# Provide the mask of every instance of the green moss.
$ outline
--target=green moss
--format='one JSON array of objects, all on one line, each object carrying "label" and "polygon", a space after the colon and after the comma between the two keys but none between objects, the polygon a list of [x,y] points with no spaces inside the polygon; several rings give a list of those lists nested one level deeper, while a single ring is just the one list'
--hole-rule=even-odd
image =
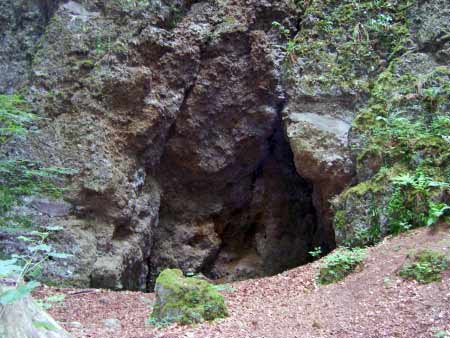
[{"label": "green moss", "polygon": [[[341,194],[340,199],[366,199],[377,194],[386,196],[387,205],[379,206],[387,222],[385,233],[397,234],[414,227],[434,224],[449,211],[447,201],[443,198],[449,191],[449,174],[450,152],[448,142],[450,131],[450,119],[448,115],[450,98],[450,67],[429,67],[434,64],[421,54],[410,54],[399,60],[393,61],[372,85],[368,105],[359,112],[353,124],[353,131],[358,141],[353,148],[357,162],[357,170],[373,176]],[[356,237],[348,238],[352,244]],[[367,167],[374,168],[371,173]],[[356,236],[355,228],[352,236]]]},{"label": "green moss", "polygon": [[79,69],[89,69],[87,70],[94,68],[95,64],[95,61],[93,60],[87,59],[85,60],[81,60],[76,62],[76,68]]},{"label": "green moss", "polygon": [[351,195],[355,195],[361,197],[367,194],[368,193],[377,193],[383,190],[384,186],[380,184],[374,180],[369,180],[362,182],[350,188],[343,192],[342,197],[342,198],[346,199],[347,198]]},{"label": "green moss", "polygon": [[406,12],[412,1],[401,1],[383,0],[377,1],[327,0],[309,1],[307,6],[302,5],[304,11],[302,24],[298,34],[290,44],[287,60],[292,63],[294,59],[301,64],[303,73],[317,75],[310,78],[309,86],[329,90],[333,85],[347,91],[368,91],[368,76],[377,71],[382,60],[393,57],[402,51],[410,38],[406,16]]},{"label": "green moss", "polygon": [[335,229],[342,229],[345,227],[346,223],[345,216],[346,214],[344,210],[337,210],[334,217],[334,225]]},{"label": "green moss", "polygon": [[157,294],[157,301],[151,315],[151,322],[171,323],[176,322],[183,324],[189,324],[201,322],[205,320],[213,320],[217,318],[223,318],[227,316],[227,311],[223,297],[216,289],[213,285],[204,280],[192,277],[184,277],[182,272],[177,269],[166,269],[157,277],[155,290]]},{"label": "green moss", "polygon": [[361,267],[366,251],[363,249],[358,248],[352,249],[342,248],[338,248],[332,253],[325,257],[322,262],[318,277],[318,282],[321,284],[329,284],[334,283],[343,279],[348,275],[359,267]]},{"label": "green moss", "polygon": [[[372,86],[368,106],[359,113],[354,122],[353,127],[356,133],[360,134],[360,139],[364,141],[357,157],[358,164],[362,165],[367,158],[375,155],[380,157],[384,166],[391,166],[397,163],[402,163],[410,168],[414,168],[423,163],[427,167],[438,168],[450,162],[450,154],[446,138],[450,133],[450,119],[448,115],[450,92],[450,67],[438,67],[425,74],[416,74],[415,69],[401,70],[404,66],[401,61],[391,63],[387,70],[381,74]],[[419,65],[421,61],[412,58],[410,62]]]},{"label": "green moss", "polygon": [[424,284],[434,282],[439,282],[442,278],[441,273],[448,268],[449,259],[443,254],[439,252],[428,250],[423,250],[413,256],[413,261],[408,263],[404,264],[399,272],[400,276],[406,279],[412,279]]}]

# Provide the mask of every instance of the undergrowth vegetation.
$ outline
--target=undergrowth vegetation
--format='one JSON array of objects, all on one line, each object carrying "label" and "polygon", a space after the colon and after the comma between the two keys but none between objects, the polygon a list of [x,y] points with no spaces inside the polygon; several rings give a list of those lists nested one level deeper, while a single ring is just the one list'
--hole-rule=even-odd
[{"label": "undergrowth vegetation", "polygon": [[[288,40],[284,48],[287,55],[286,61],[291,64],[296,63],[305,75],[302,80],[308,82],[311,88],[329,89],[334,86],[347,90],[368,91],[367,77],[376,74],[385,59],[390,60],[407,48],[410,39],[405,14],[412,1],[395,1],[389,0],[367,1],[354,1],[350,0],[340,1],[331,1],[314,1],[297,4],[304,12],[299,33],[293,38]],[[285,29],[280,31],[287,37]]]},{"label": "undergrowth vegetation", "polygon": [[[349,244],[362,243],[370,244],[386,234],[395,234],[419,226],[430,226],[449,215],[448,197],[450,190],[450,153],[449,149],[450,121],[449,109],[450,91],[450,70],[443,67],[436,67],[424,75],[413,74],[413,70],[402,71],[403,64],[399,61],[393,63],[386,71],[382,73],[372,86],[371,96],[366,108],[362,109],[353,124],[354,132],[357,136],[352,145],[352,150],[356,155],[356,164],[361,176],[367,176],[366,180],[344,193],[340,198],[348,201],[349,196],[357,194],[363,198],[370,198],[370,208],[378,211],[370,218],[366,218],[371,227],[366,227],[366,232],[377,230],[367,242],[356,233]],[[342,208],[340,218],[335,219],[335,226],[344,226],[348,220]],[[341,208],[346,203],[340,203]]]},{"label": "undergrowth vegetation", "polygon": [[[65,258],[69,256],[55,251],[48,241],[53,232],[61,230],[59,226],[36,227],[29,218],[17,210],[24,202],[24,197],[32,195],[46,195],[52,197],[61,197],[63,190],[60,185],[62,176],[71,172],[61,168],[47,167],[40,163],[30,160],[5,156],[0,159],[0,230],[14,231],[18,229],[29,228],[27,235],[21,235],[16,238],[25,244],[26,248],[25,252],[13,254],[9,257],[0,257],[0,278],[13,277],[15,281],[15,287],[2,290],[0,287],[0,305],[10,304],[22,298],[40,284],[34,280],[41,270],[44,262],[51,257],[58,258]],[[27,126],[37,117],[27,112],[27,105],[22,97],[15,95],[0,95],[0,147],[5,145],[5,143],[16,138],[25,137],[28,131]]]},{"label": "undergrowth vegetation", "polygon": [[[322,96],[354,101],[355,109],[349,139],[350,149],[356,164],[356,184],[331,201],[335,212],[334,225],[338,244],[357,248],[375,244],[388,234],[396,234],[420,226],[429,226],[450,219],[450,68],[437,62],[427,54],[431,51],[418,51],[414,29],[416,2],[408,0],[403,1],[385,0],[369,1],[337,0],[318,0],[295,3],[302,12],[298,33],[294,36],[292,31],[277,22],[272,23],[286,42],[281,47],[285,53],[285,74],[288,81],[295,81],[296,91],[315,99]],[[339,249],[324,261],[319,280],[322,284],[342,279],[341,264],[345,273],[359,264],[351,264],[356,255],[347,249]]]},{"label": "undergrowth vegetation", "polygon": [[[61,196],[64,190],[60,185],[62,176],[72,173],[71,170],[55,167],[51,167],[45,166],[41,163],[17,157],[9,158],[3,157],[0,161],[0,226],[13,228],[22,225],[29,225],[29,220],[11,212],[13,208],[21,204],[24,196],[37,195],[45,195],[57,198]],[[15,95],[0,95],[0,146],[9,140],[15,138],[25,137],[27,132],[27,126],[37,117],[27,112],[28,107],[22,97]]]},{"label": "undergrowth vegetation", "polygon": [[434,282],[439,282],[442,278],[441,273],[448,268],[449,259],[442,253],[430,250],[424,250],[412,255],[412,262],[409,262],[403,265],[399,272],[400,276],[406,279],[412,279],[424,284]]},{"label": "undergrowth vegetation", "polygon": [[360,248],[355,248],[351,249],[345,248],[339,248],[332,253],[325,257],[322,262],[318,277],[318,282],[321,284],[328,284],[340,281],[341,280],[361,266],[367,250]]}]

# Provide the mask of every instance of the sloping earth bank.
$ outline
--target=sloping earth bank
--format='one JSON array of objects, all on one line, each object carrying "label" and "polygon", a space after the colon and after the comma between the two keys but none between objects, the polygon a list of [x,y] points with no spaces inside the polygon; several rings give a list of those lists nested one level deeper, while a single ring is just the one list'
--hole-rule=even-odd
[{"label": "sloping earth bank", "polygon": [[[382,337],[435,337],[450,331],[450,270],[444,273],[442,282],[423,285],[400,279],[396,273],[410,252],[425,248],[429,248],[450,253],[450,231],[448,225],[441,225],[438,229],[422,228],[385,241],[369,250],[362,271],[350,275],[343,282],[326,286],[318,286],[314,280],[321,262],[309,264],[271,277],[244,281],[231,284],[235,290],[224,292],[230,312],[230,317],[220,321],[193,326],[172,326],[159,329],[145,324],[154,298],[153,294],[134,292],[115,292],[102,290],[40,289],[36,296],[43,299],[50,294],[62,293],[66,295],[64,302],[56,304],[50,309],[50,313],[77,337],[111,338],[116,337],[168,338],[189,337],[256,337],[260,338],[353,337],[375,338]],[[120,320],[121,328],[105,326],[104,320],[113,318]]]}]

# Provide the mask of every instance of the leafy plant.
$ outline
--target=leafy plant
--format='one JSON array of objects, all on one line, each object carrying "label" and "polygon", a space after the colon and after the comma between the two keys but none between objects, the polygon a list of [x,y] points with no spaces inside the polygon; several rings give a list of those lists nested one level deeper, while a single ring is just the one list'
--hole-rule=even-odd
[{"label": "leafy plant", "polygon": [[[58,186],[58,181],[62,176],[73,172],[65,169],[53,167],[46,167],[39,163],[23,159],[1,158],[0,163],[0,227],[14,228],[33,225],[27,217],[16,215],[13,209],[23,203],[23,197],[33,195],[46,195],[54,197],[60,197],[64,190]],[[45,261],[51,257],[60,258],[65,258],[69,255],[56,252],[48,242],[51,232],[58,231],[60,227],[52,226],[42,230],[35,229],[25,236],[18,236],[17,239],[26,243],[26,250],[22,253],[15,254],[7,259],[0,259],[0,278],[10,277],[14,279],[14,286],[6,288],[0,288],[0,305],[10,304],[24,297],[40,284],[34,280]],[[28,106],[22,97],[17,95],[0,95],[0,147],[13,138],[25,137],[28,131],[27,126],[37,117],[27,112]]]},{"label": "leafy plant", "polygon": [[322,254],[322,249],[319,245],[319,247],[315,247],[313,250],[308,252],[308,253],[311,257],[316,258],[320,257]]},{"label": "leafy plant", "polygon": [[[51,245],[47,243],[49,237],[51,232],[59,230],[59,228],[49,227],[47,232],[37,231],[32,231],[29,236],[19,236],[18,239],[27,243],[27,247],[25,252],[20,254],[13,254],[9,260],[0,260],[0,278],[5,277],[14,277],[15,281],[13,287],[4,291],[0,290],[0,304],[4,305],[12,303],[24,297],[40,284],[34,280],[40,273],[44,262],[50,258],[57,258],[62,259],[70,257],[71,255],[66,254],[55,251]],[[29,283],[24,281],[29,279]]]},{"label": "leafy plant", "polygon": [[436,338],[450,338],[450,331],[443,330],[439,330],[435,332],[433,337]]},{"label": "leafy plant", "polygon": [[290,38],[290,34],[291,34],[290,30],[284,26],[280,23],[276,21],[272,22],[272,27],[276,28],[280,32],[282,36],[286,38]]},{"label": "leafy plant", "polygon": [[339,281],[343,279],[361,265],[366,253],[366,250],[362,248],[356,248],[350,249],[342,247],[337,249],[332,253],[324,258],[319,272],[318,279],[319,284],[328,284],[333,283]]},{"label": "leafy plant", "polygon": [[35,281],[29,281],[31,282],[17,284],[14,288],[8,289],[4,291],[0,290],[0,305],[5,305],[13,303],[21,299],[27,295],[35,288],[41,284]]},{"label": "leafy plant", "polygon": [[26,105],[22,97],[18,95],[0,95],[0,144],[6,141],[9,137],[14,136],[24,136],[26,133],[26,124],[32,121],[35,117],[33,114],[26,112]]},{"label": "leafy plant", "polygon": [[404,265],[399,272],[400,276],[406,279],[412,279],[424,284],[433,282],[437,282],[441,280],[441,272],[448,268],[449,259],[443,254],[439,252],[428,250],[423,250],[413,256],[413,262]]},{"label": "leafy plant", "polygon": [[435,180],[418,170],[414,175],[407,173],[392,178],[395,189],[390,199],[387,210],[391,233],[396,234],[417,226],[430,226],[436,223],[450,208],[447,204],[442,202],[436,203],[431,198],[433,189],[447,189],[450,187],[448,183]]},{"label": "leafy plant", "polygon": [[173,322],[169,320],[160,320],[155,317],[150,316],[147,321],[148,324],[157,328],[163,328],[169,326],[173,324]]},{"label": "leafy plant", "polygon": [[37,304],[42,308],[46,310],[50,309],[55,303],[63,302],[65,299],[65,295],[63,294],[56,294],[51,296],[50,296],[42,300],[37,301]]}]

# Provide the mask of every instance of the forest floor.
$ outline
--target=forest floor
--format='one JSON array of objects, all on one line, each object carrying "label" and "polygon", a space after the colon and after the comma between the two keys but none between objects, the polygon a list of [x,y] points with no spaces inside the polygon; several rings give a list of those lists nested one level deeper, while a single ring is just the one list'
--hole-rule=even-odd
[{"label": "forest floor", "polygon": [[36,292],[35,297],[45,300],[50,295],[65,294],[64,300],[53,304],[48,312],[76,337],[103,338],[198,338],[208,337],[235,338],[312,338],[329,337],[394,338],[449,337],[450,329],[450,270],[444,272],[442,281],[424,285],[402,279],[396,274],[407,256],[417,250],[428,248],[450,253],[450,231],[447,224],[438,228],[422,228],[388,239],[368,250],[363,269],[348,276],[344,281],[326,286],[318,285],[315,280],[320,265],[319,261],[287,271],[275,276],[233,283],[232,290],[223,292],[230,312],[229,318],[191,326],[175,325],[159,328],[146,324],[154,299],[154,294],[135,292],[116,292],[104,290],[91,290],[42,288]]}]

